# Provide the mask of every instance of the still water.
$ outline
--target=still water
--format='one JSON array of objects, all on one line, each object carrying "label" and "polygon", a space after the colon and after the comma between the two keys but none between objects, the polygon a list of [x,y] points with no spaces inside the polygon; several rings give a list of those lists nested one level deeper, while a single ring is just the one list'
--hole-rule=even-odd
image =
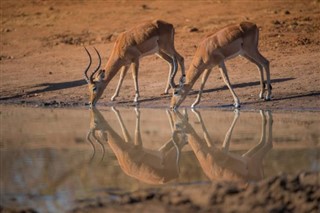
[{"label": "still water", "polygon": [[152,188],[170,184],[196,184],[213,181],[232,181],[251,182],[261,180],[281,173],[296,174],[303,171],[320,171],[320,112],[282,112],[260,111],[247,112],[237,111],[223,111],[204,109],[198,111],[182,110],[175,112],[163,109],[106,108],[99,110],[77,109],[48,109],[1,106],[1,139],[0,143],[1,177],[0,181],[1,193],[0,203],[2,207],[18,209],[33,209],[39,212],[62,212],[73,209],[82,200],[95,198],[103,192],[120,193],[146,188]]}]

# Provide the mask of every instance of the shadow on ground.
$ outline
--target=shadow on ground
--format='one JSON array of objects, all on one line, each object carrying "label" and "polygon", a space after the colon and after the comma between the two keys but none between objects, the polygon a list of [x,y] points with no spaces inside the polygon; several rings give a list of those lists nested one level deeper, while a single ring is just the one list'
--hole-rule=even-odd
[{"label": "shadow on ground", "polygon": [[52,83],[45,83],[36,85],[32,88],[44,87],[46,88],[36,89],[34,90],[26,93],[13,95],[14,96],[2,97],[1,96],[0,100],[5,100],[21,98],[21,97],[28,96],[41,93],[54,91],[71,88],[81,86],[87,84],[85,80],[81,79],[81,80],[70,81],[66,82]]},{"label": "shadow on ground", "polygon": [[[250,82],[235,84],[232,85],[234,89],[235,88],[241,88],[255,86],[260,85],[260,81],[256,81],[254,82]],[[145,102],[154,101],[169,98],[167,97],[171,97],[171,94],[167,95],[164,95],[159,97],[155,97],[143,99],[139,100],[140,103]],[[228,90],[228,89],[227,85],[216,88],[208,89],[203,91],[203,93],[207,93],[224,90]],[[271,80],[271,84],[275,83],[279,83],[292,80],[296,79],[294,78],[278,78],[280,79],[275,79]],[[198,94],[199,91],[197,90],[193,90],[193,91],[189,93],[189,95],[193,95]],[[117,103],[123,104],[127,104],[133,102],[131,101],[120,101]]]}]

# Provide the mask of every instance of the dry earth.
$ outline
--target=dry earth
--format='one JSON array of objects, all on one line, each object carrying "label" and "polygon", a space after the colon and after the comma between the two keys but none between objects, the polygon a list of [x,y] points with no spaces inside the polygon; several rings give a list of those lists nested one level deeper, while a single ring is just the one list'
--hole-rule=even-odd
[{"label": "dry earth", "polygon": [[[173,23],[176,29],[175,43],[177,49],[185,58],[185,62],[187,69],[198,43],[208,34],[230,23],[238,23],[245,20],[257,23],[260,29],[260,41],[259,48],[262,54],[270,60],[273,89],[273,101],[267,102],[258,99],[259,87],[259,75],[255,65],[239,57],[228,62],[229,74],[236,91],[245,109],[282,109],[319,110],[320,72],[319,34],[320,24],[320,1],[262,1],[258,3],[249,0],[235,1],[130,1],[56,1],[34,0],[20,2],[3,0],[1,4],[1,80],[0,103],[27,104],[49,106],[65,106],[84,105],[88,100],[88,93],[83,76],[83,71],[89,61],[82,46],[87,46],[93,52],[93,45],[103,54],[103,64],[106,63],[115,39],[119,33],[145,20],[160,19]],[[139,80],[140,86],[142,107],[169,107],[170,95],[163,96],[168,70],[167,64],[154,55],[141,60]],[[232,97],[223,82],[216,68],[209,78],[201,106],[212,107],[221,107],[230,106],[233,102]],[[133,105],[134,87],[130,72],[126,78],[116,105]],[[110,100],[118,80],[118,75],[107,88],[100,105],[113,105]],[[191,95],[183,104],[187,106],[194,100],[195,95]],[[195,91],[200,86],[196,84]]]}]

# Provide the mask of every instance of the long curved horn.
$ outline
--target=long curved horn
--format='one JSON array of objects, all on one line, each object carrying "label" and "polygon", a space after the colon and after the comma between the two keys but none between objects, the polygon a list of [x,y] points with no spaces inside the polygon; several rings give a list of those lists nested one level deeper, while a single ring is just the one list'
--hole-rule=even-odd
[{"label": "long curved horn", "polygon": [[98,66],[93,72],[90,77],[90,82],[93,83],[93,77],[98,70],[100,69],[101,63],[101,57],[97,49],[94,47],[95,50],[99,58],[99,62]]},{"label": "long curved horn", "polygon": [[87,68],[85,69],[84,73],[84,77],[88,84],[89,83],[90,83],[89,77],[88,77],[87,73],[91,65],[92,61],[91,55],[90,54],[86,47],[84,47],[86,52],[87,52],[87,53],[89,57],[89,64]]}]

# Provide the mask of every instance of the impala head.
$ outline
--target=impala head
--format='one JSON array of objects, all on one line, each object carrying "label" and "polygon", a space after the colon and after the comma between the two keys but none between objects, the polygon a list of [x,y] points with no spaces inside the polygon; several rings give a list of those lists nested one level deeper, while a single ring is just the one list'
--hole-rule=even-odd
[{"label": "impala head", "polygon": [[188,84],[184,84],[184,79],[181,79],[178,87],[174,88],[172,97],[171,101],[170,108],[174,110],[177,109],[184,100],[186,97],[190,89],[190,86]]},{"label": "impala head", "polygon": [[96,48],[94,48],[99,58],[99,62],[98,67],[94,70],[90,76],[89,78],[87,74],[92,62],[92,60],[91,56],[89,52],[85,47],[85,49],[89,57],[89,64],[85,71],[84,72],[84,77],[88,84],[89,92],[90,96],[89,101],[90,107],[96,106],[95,105],[99,99],[101,97],[106,86],[103,82],[103,81],[105,74],[105,70],[101,70],[100,68],[101,64],[101,57],[99,53]]}]

